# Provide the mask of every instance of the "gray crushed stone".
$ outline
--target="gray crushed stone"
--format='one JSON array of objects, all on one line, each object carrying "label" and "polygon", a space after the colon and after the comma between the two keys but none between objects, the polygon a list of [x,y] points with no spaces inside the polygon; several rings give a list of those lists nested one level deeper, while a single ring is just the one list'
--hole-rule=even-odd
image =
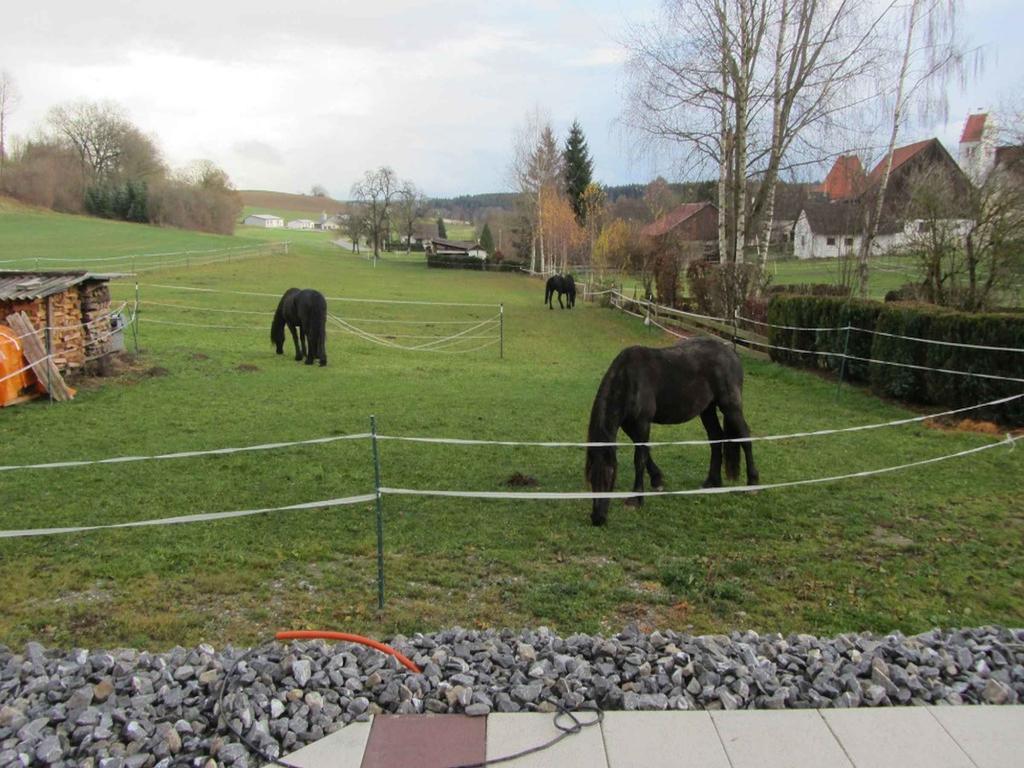
[{"label": "gray crushed stone", "polygon": [[[380,713],[463,713],[480,717],[492,712],[554,712],[559,708],[597,707],[607,710],[767,709],[921,705],[1012,704],[1024,701],[1024,630],[988,626],[946,631],[934,630],[914,636],[846,634],[824,639],[809,635],[760,635],[751,631],[720,635],[693,636],[669,631],[642,633],[630,626],[613,638],[578,634],[562,637],[544,627],[534,630],[454,630],[390,638],[390,645],[413,660],[423,671],[415,675],[390,657],[359,645],[316,641],[264,645],[238,666],[223,704],[228,722],[270,756],[284,756],[345,726]],[[241,767],[264,764],[234,735],[218,725],[218,696],[225,674],[248,649],[175,648],[163,654],[132,650],[56,650],[30,642],[19,652],[0,646],[0,768],[35,765],[95,768]]]}]

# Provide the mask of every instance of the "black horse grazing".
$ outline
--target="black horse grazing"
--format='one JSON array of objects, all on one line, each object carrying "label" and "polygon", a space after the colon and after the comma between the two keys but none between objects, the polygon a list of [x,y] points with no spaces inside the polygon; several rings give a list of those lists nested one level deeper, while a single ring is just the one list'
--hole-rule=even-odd
[{"label": "black horse grazing", "polygon": [[566,275],[554,275],[547,280],[545,292],[545,303],[553,310],[552,297],[554,293],[558,294],[557,298],[561,309],[567,308],[562,304],[562,296],[567,295],[566,304],[570,310],[575,306],[576,290],[574,278],[570,273]]},{"label": "black horse grazing", "polygon": [[[620,426],[635,444],[649,442],[651,423],[678,424],[700,416],[710,441],[749,437],[749,429],[742,412],[742,393],[743,371],[738,354],[723,343],[709,338],[696,338],[683,341],[669,348],[628,347],[617,356],[603,378],[593,404],[588,433],[588,442],[615,442]],[[721,469],[724,449],[726,473],[731,480],[738,476],[740,445],[745,453],[748,485],[756,485],[759,479],[749,442],[712,443],[709,471],[703,487],[722,486]],[[585,474],[592,492],[611,492],[615,485],[617,464],[615,447],[588,447]],[[644,471],[649,472],[654,490],[663,490],[663,474],[651,458],[649,446],[637,445],[634,454],[635,478],[633,491],[644,491]],[[595,526],[606,523],[609,499],[594,499],[591,519]],[[640,506],[644,497],[628,499],[627,504]],[[722,412],[724,427],[719,423],[715,408]]]},{"label": "black horse grazing", "polygon": [[275,313],[271,329],[271,340],[276,346],[276,354],[283,354],[285,324],[289,327],[295,348],[295,361],[305,358],[305,364],[311,365],[315,357],[319,359],[320,366],[325,366],[327,362],[325,346],[327,306],[324,296],[315,290],[290,288],[282,296]]}]

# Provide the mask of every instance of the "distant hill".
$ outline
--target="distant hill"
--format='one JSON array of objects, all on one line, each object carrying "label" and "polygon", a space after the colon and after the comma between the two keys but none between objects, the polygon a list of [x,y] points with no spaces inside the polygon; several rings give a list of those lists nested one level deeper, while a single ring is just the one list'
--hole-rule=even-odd
[{"label": "distant hill", "polygon": [[316,197],[309,195],[257,190],[239,190],[244,206],[248,208],[302,212],[318,215],[325,211],[328,215],[346,211],[346,203],[327,197]]}]

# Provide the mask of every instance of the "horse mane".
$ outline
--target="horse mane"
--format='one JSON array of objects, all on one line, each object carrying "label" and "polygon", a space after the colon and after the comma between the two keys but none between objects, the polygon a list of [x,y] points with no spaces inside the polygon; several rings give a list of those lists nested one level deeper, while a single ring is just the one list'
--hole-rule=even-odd
[{"label": "horse mane", "polygon": [[[621,390],[628,386],[628,372],[625,357],[621,352],[616,358],[602,379],[593,403],[587,434],[587,442],[614,442],[623,419],[622,408],[625,398],[621,396]],[[592,471],[596,470],[602,465],[615,462],[615,447],[588,447],[586,451],[585,477],[591,485]]]},{"label": "horse mane", "polygon": [[278,303],[278,307],[273,314],[273,320],[270,324],[270,343],[280,345],[285,343],[285,302],[291,299],[300,290],[296,288],[289,288]]}]

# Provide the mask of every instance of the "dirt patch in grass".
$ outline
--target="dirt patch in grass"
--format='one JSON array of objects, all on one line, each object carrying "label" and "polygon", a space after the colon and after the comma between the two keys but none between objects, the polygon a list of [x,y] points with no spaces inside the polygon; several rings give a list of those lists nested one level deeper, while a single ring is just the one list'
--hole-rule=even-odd
[{"label": "dirt patch in grass", "polygon": [[168,369],[161,366],[153,366],[148,368],[142,372],[143,376],[150,378],[157,378],[166,376],[171,373]]},{"label": "dirt patch in grass", "polygon": [[988,421],[969,419],[951,420],[947,421],[929,420],[924,423],[928,428],[942,431],[961,432],[972,432],[982,434],[1002,436],[1006,430],[1002,429],[998,424]]},{"label": "dirt patch in grass", "polygon": [[524,474],[517,471],[510,475],[505,484],[510,487],[535,487],[539,485],[539,483],[537,479],[529,475]]},{"label": "dirt patch in grass", "polygon": [[190,359],[197,361],[203,361],[208,360],[211,358],[203,353],[197,352],[190,355]]},{"label": "dirt patch in grass", "polygon": [[239,364],[236,368],[237,371],[242,372],[259,372],[261,369],[257,366],[250,364]]}]

